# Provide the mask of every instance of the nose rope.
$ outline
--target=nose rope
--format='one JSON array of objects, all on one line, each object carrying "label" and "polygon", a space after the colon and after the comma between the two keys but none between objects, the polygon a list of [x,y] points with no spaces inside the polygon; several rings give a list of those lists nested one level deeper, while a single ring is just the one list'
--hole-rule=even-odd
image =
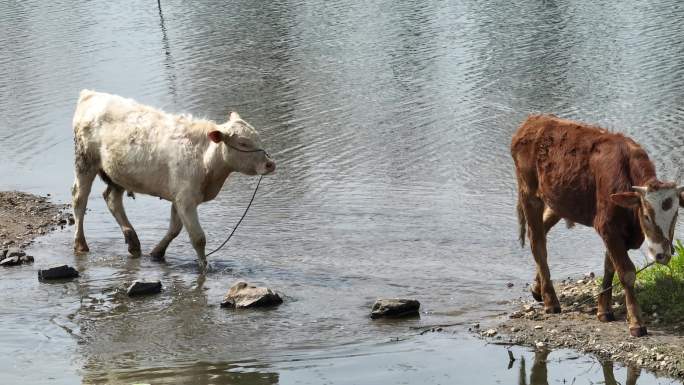
[{"label": "nose rope", "polygon": [[[586,304],[591,301],[598,298],[601,295],[613,289],[615,285],[611,284],[609,287],[590,297],[572,306],[572,310],[575,310],[581,306]],[[636,276],[643,271],[650,267],[656,263],[656,261],[651,261],[638,270],[636,271],[635,276]]]},{"label": "nose rope", "polygon": [[[244,212],[235,226],[232,231],[224,242],[217,248],[206,255],[207,257],[213,254],[218,251],[225,246],[225,245],[231,238],[245,217],[254,200],[260,184],[263,178],[263,175],[261,175],[257,183],[252,196]],[[254,150],[249,152],[255,152]],[[242,151],[244,150],[239,150]]]}]

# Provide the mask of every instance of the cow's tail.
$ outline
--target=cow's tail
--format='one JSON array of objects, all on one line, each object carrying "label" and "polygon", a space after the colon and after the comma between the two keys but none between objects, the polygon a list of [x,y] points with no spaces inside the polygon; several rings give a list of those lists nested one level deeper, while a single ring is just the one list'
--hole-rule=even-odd
[{"label": "cow's tail", "polygon": [[522,197],[519,191],[518,196],[517,207],[517,211],[519,230],[519,239],[521,247],[525,247],[526,230],[527,224],[525,214],[523,208]]}]

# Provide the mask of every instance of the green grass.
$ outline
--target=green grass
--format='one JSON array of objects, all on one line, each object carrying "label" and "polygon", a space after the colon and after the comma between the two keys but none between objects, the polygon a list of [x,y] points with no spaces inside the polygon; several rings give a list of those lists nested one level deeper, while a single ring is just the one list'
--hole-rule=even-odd
[{"label": "green grass", "polygon": [[648,268],[640,273],[637,277],[636,289],[637,297],[643,311],[650,315],[654,312],[658,312],[658,317],[665,323],[681,322],[684,321],[684,247],[681,242],[677,239],[675,249],[675,253],[667,266],[657,264]]}]

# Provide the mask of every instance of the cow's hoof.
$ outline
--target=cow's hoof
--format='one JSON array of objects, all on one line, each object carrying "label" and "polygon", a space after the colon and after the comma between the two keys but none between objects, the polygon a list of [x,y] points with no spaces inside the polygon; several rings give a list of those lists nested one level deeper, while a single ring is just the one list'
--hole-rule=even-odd
[{"label": "cow's hoof", "polygon": [[160,262],[164,262],[165,260],[165,252],[156,250],[152,250],[154,251],[150,252],[150,256],[153,261]]},{"label": "cow's hoof", "polygon": [[640,326],[642,327],[630,327],[630,332],[631,336],[636,337],[642,337],[647,335],[647,328],[644,326]]},{"label": "cow's hoof", "polygon": [[559,306],[554,306],[550,307],[545,307],[545,313],[548,314],[556,314],[561,313],[561,307]]},{"label": "cow's hoof", "polygon": [[80,253],[89,252],[89,248],[85,242],[81,243],[79,243],[77,242],[74,246],[74,250],[75,252]]},{"label": "cow's hoof", "polygon": [[128,246],[128,252],[134,257],[141,257],[141,249],[139,240],[135,231],[131,230],[125,230],[124,233],[125,242]]},{"label": "cow's hoof", "polygon": [[530,291],[534,299],[538,302],[543,302],[543,298],[540,292],[535,291],[533,287]]},{"label": "cow's hoof", "polygon": [[611,322],[616,321],[616,319],[614,313],[610,312],[608,313],[602,313],[598,314],[598,320],[601,322]]}]

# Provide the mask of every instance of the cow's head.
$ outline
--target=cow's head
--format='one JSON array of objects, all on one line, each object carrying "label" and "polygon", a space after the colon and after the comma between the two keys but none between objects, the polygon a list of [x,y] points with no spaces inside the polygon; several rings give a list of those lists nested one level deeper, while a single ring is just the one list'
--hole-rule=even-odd
[{"label": "cow's head", "polygon": [[275,171],[275,162],[271,159],[269,155],[262,147],[260,136],[254,128],[242,119],[236,112],[231,112],[228,122],[218,126],[220,130],[215,130],[208,133],[208,137],[215,143],[225,145],[222,150],[224,159],[229,165],[231,169],[249,175],[265,175]]},{"label": "cow's head", "polygon": [[653,182],[645,186],[632,186],[634,191],[612,194],[610,199],[616,204],[623,207],[637,209],[639,220],[648,248],[649,257],[662,264],[668,263],[674,251],[673,240],[679,205],[684,207],[684,187],[677,187],[676,183],[666,182]]}]

